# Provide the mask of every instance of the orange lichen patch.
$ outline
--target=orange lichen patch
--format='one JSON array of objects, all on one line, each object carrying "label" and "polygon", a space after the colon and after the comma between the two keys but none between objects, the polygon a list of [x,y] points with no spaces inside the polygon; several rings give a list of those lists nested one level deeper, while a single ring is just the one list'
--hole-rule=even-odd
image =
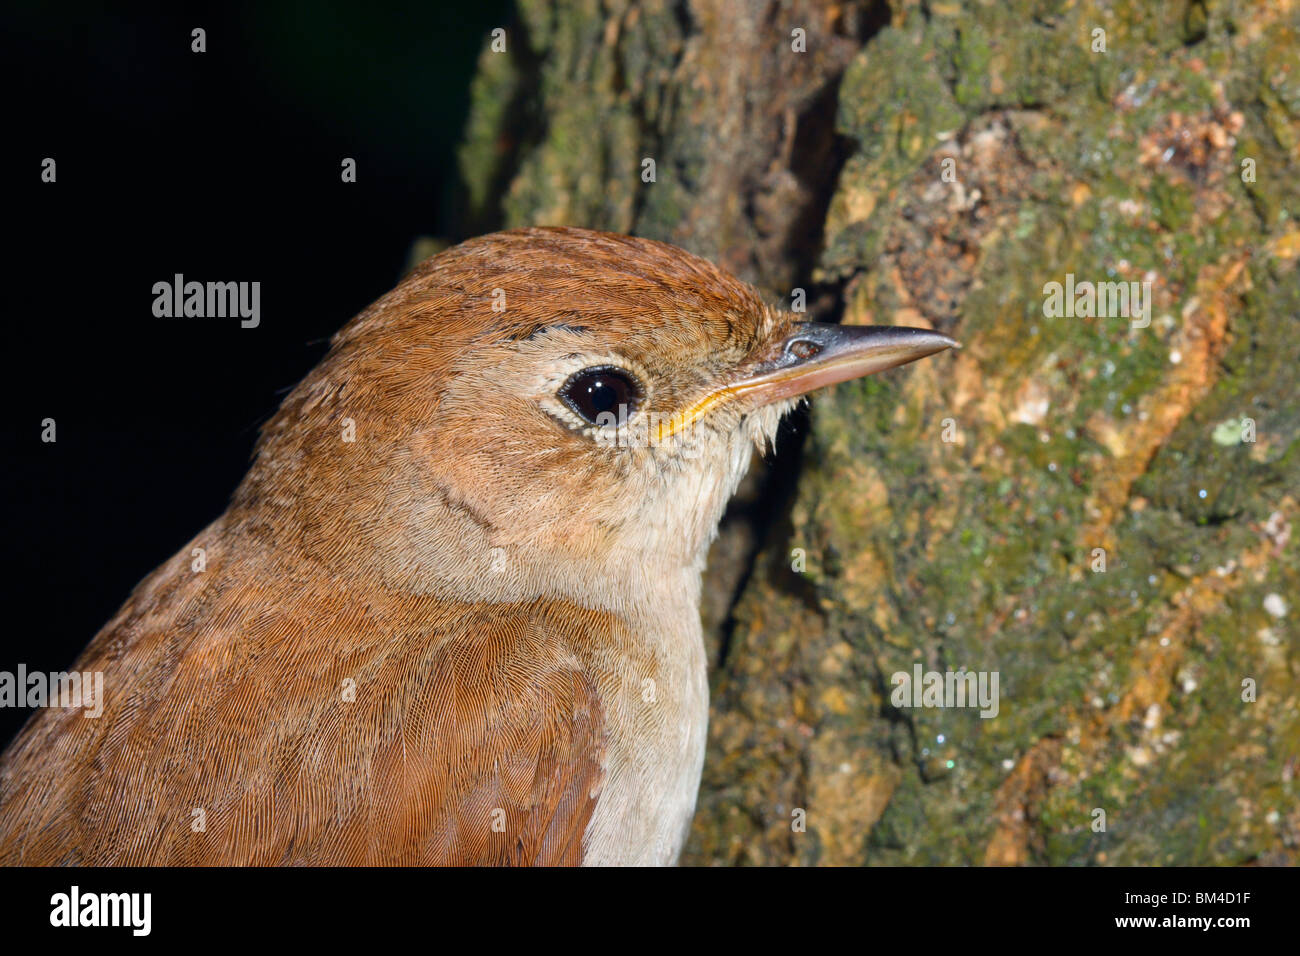
[{"label": "orange lichen patch", "polygon": [[[1189,644],[1199,635],[1203,620],[1222,611],[1230,594],[1239,589],[1249,576],[1272,560],[1274,543],[1267,533],[1262,533],[1257,545],[1242,552],[1226,567],[1197,576],[1171,598],[1156,631],[1139,642],[1133,651],[1130,667],[1133,678],[1114,706],[1098,711],[1071,707],[1067,723],[1078,731],[1070,734],[1071,745],[1079,756],[1104,760],[1114,749],[1108,746],[1117,729],[1139,719],[1158,728],[1161,713],[1167,712],[1174,687],[1174,681]],[[1019,865],[1028,861],[1030,854],[1030,819],[1050,788],[1052,776],[1061,764],[1063,745],[1061,739],[1051,735],[1038,740],[1019,760],[998,791],[995,801],[997,825],[985,851],[985,865]],[[1289,515],[1279,515],[1278,523],[1285,523]],[[1289,509],[1296,503],[1288,498]]]},{"label": "orange lichen patch", "polygon": [[1184,306],[1181,326],[1171,339],[1171,351],[1179,354],[1178,364],[1171,363],[1162,386],[1139,401],[1138,413],[1119,423],[1101,410],[1091,416],[1085,426],[1090,436],[1109,451],[1113,460],[1096,474],[1087,512],[1094,519],[1083,527],[1079,539],[1080,547],[1091,548],[1108,543],[1111,525],[1126,503],[1133,483],[1146,471],[1150,461],[1193,407],[1207,394],[1219,375],[1218,360],[1225,350],[1228,319],[1243,288],[1239,286],[1248,257],[1240,256],[1203,268],[1198,275],[1195,296]]},{"label": "orange lichen patch", "polygon": [[1092,732],[1085,732],[1081,741],[1085,751],[1095,748],[1104,725],[1117,726],[1146,713],[1152,705],[1164,706],[1170,695],[1174,676],[1190,640],[1197,634],[1204,619],[1221,611],[1228,595],[1245,583],[1247,571],[1269,560],[1271,541],[1262,535],[1257,545],[1240,553],[1229,566],[1234,570],[1217,569],[1195,577],[1171,598],[1157,631],[1139,643],[1135,650],[1132,668],[1135,677],[1115,706],[1091,716]]},{"label": "orange lichen patch", "polygon": [[808,801],[809,829],[816,831],[821,840],[822,854],[818,861],[820,865],[847,866],[861,863],[863,843],[885,811],[901,777],[901,771],[892,766],[882,766],[874,773],[868,770],[881,759],[874,751],[864,749],[841,761],[837,753],[821,753],[830,736],[818,736],[813,743],[813,757],[819,771],[812,776]]},{"label": "orange lichen patch", "polygon": [[1221,181],[1225,169],[1235,168],[1226,159],[1238,133],[1244,124],[1244,117],[1238,112],[1210,113],[1188,118],[1176,111],[1169,114],[1164,123],[1148,131],[1139,144],[1139,163],[1167,170],[1179,177],[1196,183],[1213,184]]},{"label": "orange lichen patch", "polygon": [[1267,254],[1277,259],[1290,260],[1300,257],[1300,228],[1282,234],[1268,242],[1265,248]]},{"label": "orange lichen patch", "polygon": [[991,384],[975,354],[976,349],[965,349],[953,358],[951,368],[951,399],[955,411],[961,415],[964,422],[974,418],[986,423],[995,434],[1006,427],[1006,409],[1011,406],[1000,391],[990,388]]},{"label": "orange lichen patch", "polygon": [[1243,47],[1257,43],[1276,34],[1293,17],[1298,6],[1296,0],[1254,0],[1246,8],[1245,14],[1234,22],[1238,32],[1238,44]]},{"label": "orange lichen patch", "polygon": [[1030,821],[1034,806],[1040,802],[1050,786],[1049,775],[1052,769],[1059,765],[1062,742],[1055,737],[1046,737],[1038,741],[1023,755],[999,789],[995,798],[995,814],[997,825],[985,851],[983,865],[1023,865],[1029,859]]}]

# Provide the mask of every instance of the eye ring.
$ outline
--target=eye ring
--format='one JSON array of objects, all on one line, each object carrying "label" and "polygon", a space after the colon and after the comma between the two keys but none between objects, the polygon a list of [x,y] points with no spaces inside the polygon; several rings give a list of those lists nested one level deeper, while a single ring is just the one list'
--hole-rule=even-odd
[{"label": "eye ring", "polygon": [[557,394],[560,401],[586,423],[593,426],[611,423],[610,418],[600,421],[601,416],[614,415],[613,422],[620,422],[631,416],[639,406],[644,397],[644,391],[635,376],[625,369],[612,365],[598,365],[575,371],[562,385]]}]

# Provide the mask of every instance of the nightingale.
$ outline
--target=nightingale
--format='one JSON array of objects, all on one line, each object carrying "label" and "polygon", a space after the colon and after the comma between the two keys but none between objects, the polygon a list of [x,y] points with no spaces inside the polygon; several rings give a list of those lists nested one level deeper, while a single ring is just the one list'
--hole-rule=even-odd
[{"label": "nightingale", "polygon": [[709,688],[698,601],[707,548],[754,451],[769,446],[782,416],[809,391],[925,357],[957,344],[932,330],[809,323],[767,306],[753,289],[702,259],[661,242],[572,228],[528,228],[476,238],[433,257],[339,331],[321,363],[293,390],[262,430],[250,469],[223,514],[141,583],[85,650],[74,669],[103,675],[103,700],[91,707],[38,709],[0,760],[0,863],[33,865],[668,864],[678,859],[693,814],[705,751]]}]

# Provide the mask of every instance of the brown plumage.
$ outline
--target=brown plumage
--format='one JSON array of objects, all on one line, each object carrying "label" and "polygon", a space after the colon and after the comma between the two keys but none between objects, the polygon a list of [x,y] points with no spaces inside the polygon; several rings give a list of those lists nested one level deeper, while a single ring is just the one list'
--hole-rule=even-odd
[{"label": "brown plumage", "polygon": [[[49,708],[36,713],[0,762],[0,864],[544,864],[673,861],[689,826],[703,755],[707,689],[697,606],[705,550],[755,444],[765,441],[797,394],[931,353],[952,343],[932,333],[864,339],[767,309],[752,290],[699,259],[659,243],[573,229],[533,229],[482,237],[436,256],[339,332],[326,359],[292,392],[265,428],[253,464],[226,513],[142,582],[74,666],[104,673],[103,715]],[[655,412],[686,418],[641,443],[622,427],[601,432],[560,394],[611,369],[637,387],[629,423]]]}]

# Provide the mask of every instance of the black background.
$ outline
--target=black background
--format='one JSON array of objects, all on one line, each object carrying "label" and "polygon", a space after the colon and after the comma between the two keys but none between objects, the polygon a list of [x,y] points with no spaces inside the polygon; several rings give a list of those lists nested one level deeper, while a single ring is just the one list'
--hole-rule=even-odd
[{"label": "black background", "polygon": [[[221,512],[249,462],[258,426],[326,350],[328,336],[400,279],[414,238],[425,234],[458,241],[456,147],[461,138],[476,61],[495,26],[510,26],[508,3],[489,1],[434,3],[239,3],[146,7],[77,3],[6,5],[3,25],[7,115],[4,153],[6,295],[4,405],[4,626],[0,630],[0,670],[64,671],[140,580]],[[179,273],[199,281],[261,281],[261,325],[244,330],[237,319],[158,319],[152,315],[152,285]],[[14,735],[30,712],[0,709],[0,746]],[[357,160],[357,183],[341,183],[342,158]],[[190,52],[194,27],[207,30],[207,53]],[[43,158],[57,161],[57,183],[41,183]],[[57,443],[41,442],[41,420],[57,421]]]}]

